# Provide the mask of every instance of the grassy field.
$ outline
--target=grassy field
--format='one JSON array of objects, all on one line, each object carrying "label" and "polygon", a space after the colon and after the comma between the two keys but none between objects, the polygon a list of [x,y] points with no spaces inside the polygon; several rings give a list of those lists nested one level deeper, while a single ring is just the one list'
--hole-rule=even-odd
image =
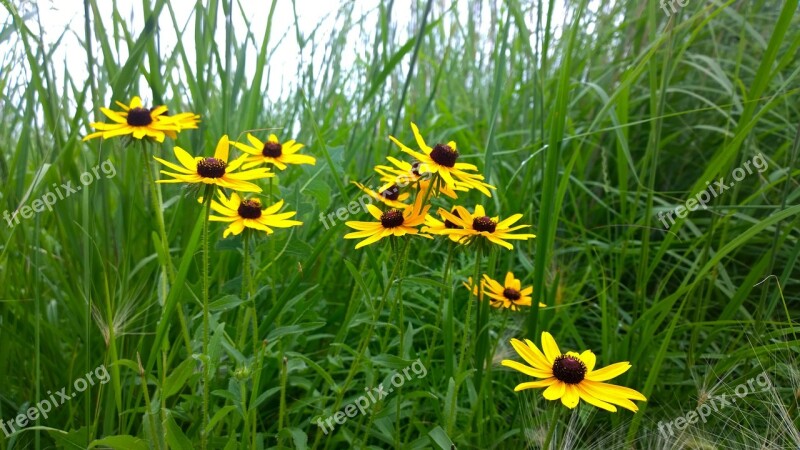
[{"label": "grassy field", "polygon": [[[98,0],[83,0],[85,25],[68,57],[87,62],[88,77],[78,77],[52,56],[62,43],[45,46],[34,3],[0,0],[7,20],[0,25],[0,137],[0,198],[7,213],[0,227],[0,440],[4,448],[227,449],[254,448],[373,449],[800,449],[800,324],[800,209],[797,160],[800,149],[800,17],[797,0],[566,1],[385,1],[363,16],[347,1],[317,29],[272,16],[278,1],[199,0],[187,23],[177,20],[176,1],[143,0],[133,13],[146,25],[132,27],[127,9],[101,15]],[[347,221],[373,221],[353,180],[376,189],[381,183],[373,169],[391,157],[412,162],[389,135],[419,152],[410,124],[417,123],[428,144],[455,142],[461,162],[473,164],[493,187],[491,198],[473,188],[455,200],[413,183],[401,191],[436,211],[483,204],[489,217],[519,215],[535,238],[513,241],[512,251],[491,243],[453,241],[444,236],[396,236],[356,249]],[[269,134],[306,144],[299,152],[317,162],[272,169],[275,177],[255,180],[265,207],[281,199],[302,225],[222,237],[228,223],[205,220],[212,189],[150,182],[170,178],[153,155],[176,165],[175,145],[195,156],[211,157],[222,135],[246,145],[248,132],[265,142]],[[611,413],[582,400],[575,409],[544,398],[542,388],[515,391],[515,386],[535,379],[500,362],[525,362],[509,341],[527,338],[543,349],[542,332],[552,333],[562,352],[593,350],[599,367],[628,361],[632,367],[609,382],[640,392],[647,400]],[[108,118],[100,112],[139,96],[151,107],[200,115],[200,125],[160,142],[122,137],[82,139]],[[502,283],[510,270],[545,308],[492,308],[463,284],[484,274]],[[297,68],[276,99],[266,94],[270,71],[279,66]],[[296,39],[304,59],[278,59],[273,52]],[[161,34],[181,36],[165,46]],[[400,15],[411,15],[410,25],[398,25]],[[250,21],[267,15],[265,29]],[[310,1],[297,2],[295,9],[313,8]],[[243,153],[231,146],[230,161]]]}]

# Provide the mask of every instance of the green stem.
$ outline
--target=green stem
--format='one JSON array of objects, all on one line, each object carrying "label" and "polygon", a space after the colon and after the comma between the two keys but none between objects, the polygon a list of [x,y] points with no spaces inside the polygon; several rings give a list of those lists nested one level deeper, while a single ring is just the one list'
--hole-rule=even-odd
[{"label": "green stem", "polygon": [[[162,298],[166,299],[168,295],[169,285],[173,283],[175,276],[171,262],[168,240],[163,213],[161,205],[162,201],[160,190],[153,177],[151,164],[146,144],[142,140],[141,144],[143,160],[143,168],[149,185],[152,207],[155,215],[161,243],[161,253],[163,254],[162,275]],[[182,336],[189,356],[193,353],[191,343],[190,335],[184,313],[182,308],[178,308],[178,314]]]},{"label": "green stem", "polygon": [[473,304],[478,302],[482,294],[480,278],[480,271],[482,252],[482,242],[478,241],[474,243],[477,245],[476,252],[476,256],[475,269],[473,277],[473,286],[477,286],[477,290],[475,289],[471,290],[470,300],[467,307],[467,311],[464,324],[464,332],[461,351],[460,355],[459,368],[458,372],[461,373],[464,371],[467,358],[467,352],[469,332],[471,315]]},{"label": "green stem", "polygon": [[559,414],[560,410],[558,405],[555,405],[553,409],[552,416],[550,421],[550,425],[542,449],[544,450],[548,450],[554,436],[556,427],[557,427],[559,419]]},{"label": "green stem", "polygon": [[215,190],[215,185],[208,185],[205,190],[204,201],[205,219],[203,225],[203,297],[203,390],[202,394],[203,406],[203,412],[201,436],[201,449],[206,450],[208,442],[208,433],[207,426],[209,418],[209,403],[210,381],[209,338],[210,323],[209,302],[209,226],[210,206]]}]

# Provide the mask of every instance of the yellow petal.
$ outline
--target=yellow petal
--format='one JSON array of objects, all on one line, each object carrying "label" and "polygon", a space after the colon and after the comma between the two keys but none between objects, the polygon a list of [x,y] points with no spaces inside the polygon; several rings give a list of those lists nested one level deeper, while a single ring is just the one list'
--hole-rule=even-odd
[{"label": "yellow petal", "polygon": [[230,143],[227,135],[223,135],[218,142],[215,150],[214,157],[215,158],[227,163],[229,155]]},{"label": "yellow petal", "polygon": [[565,392],[561,399],[563,405],[571,409],[573,409],[578,405],[580,397],[578,391],[575,386],[570,384],[566,384],[565,388]]},{"label": "yellow petal", "polygon": [[589,371],[586,376],[586,379],[599,382],[610,380],[626,372],[632,366],[627,362],[620,362],[605,367],[596,371]]},{"label": "yellow petal", "polygon": [[548,400],[556,400],[561,398],[565,394],[566,388],[566,384],[560,381],[558,381],[547,388],[543,393],[543,397]]},{"label": "yellow petal", "polygon": [[546,331],[542,333],[542,349],[550,365],[552,365],[557,357],[562,355],[556,342],[550,333]]}]

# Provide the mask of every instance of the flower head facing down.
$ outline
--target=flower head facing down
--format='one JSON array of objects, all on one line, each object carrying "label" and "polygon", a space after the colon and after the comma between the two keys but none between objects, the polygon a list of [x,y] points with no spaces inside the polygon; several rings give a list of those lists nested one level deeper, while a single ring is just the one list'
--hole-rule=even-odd
[{"label": "flower head facing down", "polygon": [[[532,305],[532,299],[533,287],[529,286],[521,289],[521,281],[515,278],[514,274],[509,271],[506,275],[503,285],[484,274],[482,281],[482,294],[480,300],[485,294],[490,300],[490,305],[496,308],[506,308],[517,312],[523,306],[528,307]],[[473,285],[471,276],[465,286],[476,296],[478,286]],[[545,307],[546,305],[540,302],[538,307]]]},{"label": "flower head facing down", "polygon": [[412,121],[411,126],[417,145],[423,153],[418,152],[411,149],[392,136],[389,138],[404,152],[412,156],[420,163],[419,167],[430,173],[438,173],[448,188],[454,190],[459,186],[477,189],[485,195],[491,197],[490,189],[496,188],[483,182],[484,177],[478,173],[469,173],[478,171],[476,166],[472,164],[456,162],[460,156],[455,141],[450,141],[445,144],[437,143],[432,147],[428,146],[416,125]]},{"label": "flower head facing down", "polygon": [[83,142],[98,137],[106,139],[117,136],[130,135],[136,139],[152,138],[158,142],[163,142],[166,136],[176,138],[178,132],[184,129],[196,128],[200,116],[193,113],[181,113],[174,116],[167,115],[167,107],[162,105],[150,109],[143,107],[140,97],[136,96],[131,99],[130,105],[115,101],[122,111],[115,111],[101,107],[100,111],[115,123],[94,122],[89,125],[97,130],[99,130],[84,137]]},{"label": "flower head facing down", "polygon": [[177,172],[175,173],[162,170],[161,173],[173,177],[172,179],[158,180],[157,183],[199,183],[212,184],[238,191],[247,192],[261,192],[262,188],[248,181],[275,176],[266,169],[262,168],[239,172],[235,172],[244,162],[243,157],[228,163],[230,143],[226,134],[218,142],[213,157],[193,157],[180,147],[174,147],[174,153],[181,165],[177,165],[160,158],[154,157],[158,162]]},{"label": "flower head facing down", "polygon": [[409,198],[410,194],[406,192],[401,192],[400,188],[397,184],[393,184],[381,187],[378,192],[369,188],[358,182],[353,182],[359,189],[373,199],[381,202],[392,208],[401,209],[406,209],[409,205],[403,202]]},{"label": "flower head facing down", "polygon": [[245,163],[241,168],[248,169],[263,164],[271,164],[281,170],[285,170],[289,164],[306,164],[315,165],[316,160],[313,156],[296,154],[304,145],[292,140],[281,143],[275,134],[270,134],[267,141],[263,142],[248,132],[247,138],[251,145],[235,142],[232,144],[238,149],[244,152],[248,155],[245,159]]},{"label": "flower head facing down", "polygon": [[430,205],[422,206],[422,196],[417,196],[415,203],[403,209],[393,208],[383,212],[372,204],[367,204],[368,212],[378,221],[374,222],[348,221],[344,223],[349,227],[358,230],[344,235],[345,239],[356,239],[365,238],[356,245],[356,249],[376,242],[385,237],[392,236],[402,236],[408,234],[418,234],[420,230],[416,229],[424,220]]},{"label": "flower head facing down", "polygon": [[562,404],[571,409],[576,407],[581,399],[594,406],[612,412],[617,412],[616,405],[637,412],[639,407],[630,400],[647,401],[639,391],[605,382],[626,372],[632,366],[627,362],[616,363],[595,371],[596,357],[589,349],[581,353],[569,352],[562,354],[556,342],[550,333],[542,332],[542,351],[530,340],[521,341],[513,338],[510,343],[519,354],[530,366],[511,360],[503,360],[501,364],[541,380],[522,383],[515,387],[515,391],[534,388],[544,388],[543,397],[548,400],[561,400]]},{"label": "flower head facing down", "polygon": [[295,216],[296,212],[277,213],[283,206],[283,199],[263,210],[260,200],[254,198],[244,199],[234,192],[228,199],[222,192],[218,191],[219,202],[212,200],[211,206],[212,210],[220,215],[209,215],[209,221],[229,222],[230,224],[224,231],[223,238],[231,234],[238,235],[246,228],[258,230],[270,234],[274,232],[271,228],[286,228],[303,224],[299,221],[289,219]]},{"label": "flower head facing down", "polygon": [[515,231],[530,226],[526,225],[511,226],[521,218],[523,214],[515,214],[502,221],[497,217],[488,217],[482,205],[477,205],[472,213],[460,206],[456,206],[453,213],[440,208],[438,214],[453,226],[435,230],[430,228],[430,233],[448,235],[457,237],[459,242],[467,243],[476,238],[481,237],[495,244],[500,245],[510,250],[514,246],[505,240],[524,240],[535,238],[535,234],[511,234]]}]

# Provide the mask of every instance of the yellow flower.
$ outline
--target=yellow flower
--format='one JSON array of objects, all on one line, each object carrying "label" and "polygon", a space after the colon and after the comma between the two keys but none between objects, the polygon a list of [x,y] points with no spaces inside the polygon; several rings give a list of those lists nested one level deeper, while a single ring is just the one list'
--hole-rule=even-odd
[{"label": "yellow flower", "polygon": [[470,171],[477,172],[477,166],[470,164],[457,162],[459,155],[455,141],[451,141],[446,144],[437,143],[432,149],[426,144],[415,124],[411,123],[412,130],[418,145],[424,153],[417,152],[409,148],[392,136],[390,138],[401,150],[417,159],[421,164],[420,169],[432,173],[438,173],[447,187],[454,190],[457,186],[456,181],[460,182],[464,187],[475,188],[491,198],[491,192],[487,189],[495,189],[495,187],[482,182],[484,178],[481,174],[466,172]]},{"label": "yellow flower", "polygon": [[409,205],[402,202],[409,198],[410,194],[400,192],[400,188],[396,183],[382,188],[380,192],[377,192],[357,182],[353,182],[358,188],[372,198],[394,208],[401,209],[407,208]]},{"label": "yellow flower", "polygon": [[493,243],[500,245],[510,250],[513,249],[513,245],[504,240],[509,239],[525,240],[536,237],[532,234],[512,234],[513,231],[531,226],[527,225],[510,226],[522,218],[522,214],[515,214],[502,221],[497,217],[489,218],[486,214],[482,205],[476,205],[474,215],[461,206],[456,206],[456,213],[450,213],[440,207],[439,215],[453,224],[456,228],[446,228],[437,230],[429,229],[432,234],[445,234],[458,237],[460,243],[469,243],[473,238],[482,237]]},{"label": "yellow flower", "polygon": [[366,238],[356,245],[356,249],[376,242],[385,237],[392,236],[402,236],[406,234],[418,234],[420,230],[416,229],[424,220],[430,205],[422,206],[422,196],[417,196],[415,204],[402,210],[393,208],[383,212],[372,204],[367,205],[368,211],[378,222],[349,221],[345,223],[348,227],[358,230],[344,235],[345,239],[355,239]]},{"label": "yellow flower", "polygon": [[[385,183],[380,189],[384,190],[393,185],[405,186],[411,184],[416,186],[418,182],[419,190],[425,194],[431,182],[431,176],[419,162],[409,163],[390,156],[386,158],[396,167],[381,165],[375,166],[375,170],[381,177],[379,179]],[[459,182],[456,182],[456,186],[452,189],[445,184],[439,186],[439,191],[450,198],[457,199],[457,195],[455,191],[466,191],[470,190]]]},{"label": "yellow flower", "polygon": [[161,173],[172,177],[174,179],[158,180],[157,183],[196,183],[215,184],[221,187],[244,192],[262,192],[260,187],[246,180],[255,180],[275,176],[264,168],[234,173],[245,161],[242,157],[228,164],[230,142],[225,134],[218,143],[213,157],[193,157],[180,147],[174,147],[174,152],[182,167],[157,157],[153,157],[160,163],[180,173],[173,173],[162,170]]},{"label": "yellow flower", "polygon": [[[490,298],[490,305],[497,308],[503,307],[515,311],[519,310],[521,306],[531,306],[533,287],[529,286],[524,289],[521,288],[521,281],[515,278],[512,272],[508,271],[503,285],[484,274],[482,282],[482,293]],[[472,291],[473,295],[477,295],[477,286],[473,286],[471,276],[465,286]],[[539,303],[539,307],[545,307],[545,304]]]},{"label": "yellow flower", "polygon": [[[446,219],[444,221],[440,221],[428,214],[425,219],[425,226],[421,228],[423,232],[442,235],[445,234],[454,242],[459,242],[462,237],[454,234],[449,234],[446,230],[455,229],[463,229],[463,228]],[[451,214],[459,215],[459,213],[456,207],[451,210]]]},{"label": "yellow flower", "polygon": [[615,405],[637,412],[639,407],[630,400],[647,401],[642,394],[632,389],[605,382],[626,372],[632,366],[627,362],[616,363],[595,371],[596,356],[588,349],[580,354],[573,352],[562,354],[556,342],[550,333],[542,332],[542,353],[532,341],[526,339],[525,342],[512,338],[511,343],[515,350],[530,366],[511,360],[503,360],[501,364],[533,377],[543,379],[537,381],[521,383],[515,387],[515,391],[534,388],[544,388],[543,397],[548,400],[559,400],[570,409],[575,408],[581,399],[594,406],[612,412],[617,412]]},{"label": "yellow flower", "polygon": [[105,139],[117,136],[130,135],[136,139],[152,138],[159,142],[163,142],[166,135],[174,139],[179,131],[188,128],[197,128],[197,122],[200,116],[192,113],[181,113],[175,116],[167,116],[167,107],[163,105],[149,109],[143,107],[140,97],[134,96],[129,105],[116,101],[116,103],[124,111],[113,111],[107,108],[100,107],[101,112],[114,122],[110,124],[102,122],[94,122],[89,125],[98,131],[84,137],[83,142],[100,136]]},{"label": "yellow flower", "polygon": [[263,142],[248,132],[247,137],[251,145],[234,142],[233,145],[249,155],[245,160],[245,164],[241,168],[246,169],[265,163],[273,164],[280,170],[285,170],[288,164],[306,164],[315,165],[316,159],[312,156],[296,154],[304,145],[292,140],[280,143],[276,135],[272,134],[268,138],[267,142]]},{"label": "yellow flower", "polygon": [[209,215],[209,221],[231,222],[224,232],[223,238],[231,234],[238,235],[246,228],[250,228],[271,234],[275,232],[269,227],[280,228],[286,228],[303,224],[298,220],[288,220],[295,216],[296,212],[277,213],[283,205],[283,200],[263,210],[261,203],[258,199],[243,199],[234,191],[229,199],[220,191],[218,191],[219,203],[213,199],[211,205],[212,210],[222,215],[221,216]]}]

